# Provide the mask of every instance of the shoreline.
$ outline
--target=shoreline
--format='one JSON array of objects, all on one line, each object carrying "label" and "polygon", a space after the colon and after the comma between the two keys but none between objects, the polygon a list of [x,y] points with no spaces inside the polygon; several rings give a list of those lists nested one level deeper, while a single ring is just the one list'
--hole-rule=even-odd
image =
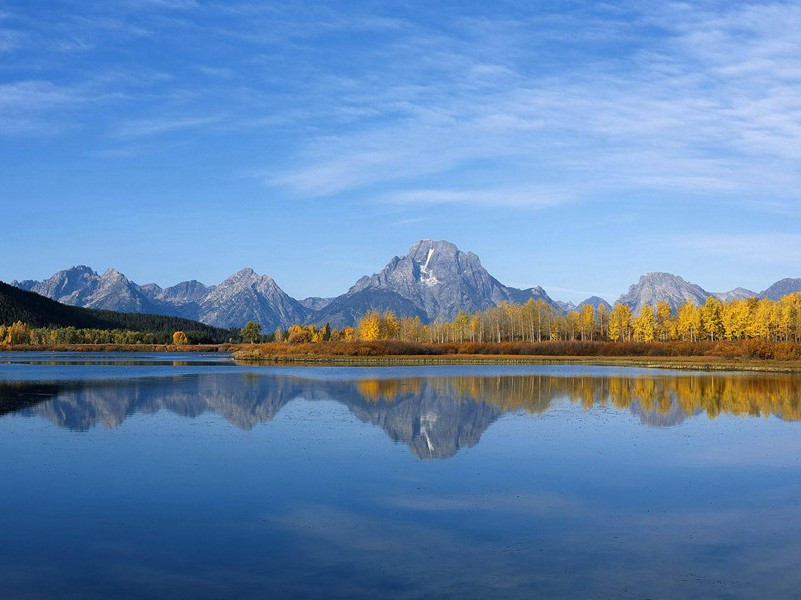
[{"label": "shoreline", "polygon": [[306,353],[302,352],[294,353],[272,354],[257,352],[240,344],[192,345],[181,346],[167,345],[72,344],[53,346],[15,346],[0,348],[0,353],[15,353],[22,354],[35,352],[58,353],[210,353],[229,354],[237,364],[251,366],[338,366],[347,367],[372,366],[496,365],[568,365],[655,368],[670,370],[726,371],[790,373],[801,373],[801,360],[744,359],[704,356],[600,356],[493,354],[393,354],[358,356]]},{"label": "shoreline", "polygon": [[0,353],[28,353],[39,352],[66,353],[70,352],[91,353],[109,353],[113,352],[136,353],[156,352],[163,353],[207,353],[230,352],[234,349],[232,344],[197,344],[193,345],[149,344],[65,344],[44,346],[24,345],[0,346]]},{"label": "shoreline", "polygon": [[237,363],[250,366],[424,366],[447,365],[568,365],[655,368],[670,370],[728,371],[790,373],[801,373],[801,361],[755,360],[734,360],[705,357],[641,357],[633,356],[611,357],[561,356],[481,355],[454,354],[448,355],[395,355],[354,357],[322,355],[294,355],[266,356],[258,358],[239,356],[233,351],[232,356]]}]

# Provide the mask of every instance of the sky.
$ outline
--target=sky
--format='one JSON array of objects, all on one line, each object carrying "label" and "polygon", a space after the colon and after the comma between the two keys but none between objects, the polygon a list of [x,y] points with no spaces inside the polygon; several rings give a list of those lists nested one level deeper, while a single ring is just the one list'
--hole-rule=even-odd
[{"label": "sky", "polygon": [[452,1],[208,2],[190,0],[66,1],[0,0],[0,208],[6,224],[0,237],[0,280],[42,279],[63,268],[84,263],[101,272],[112,266],[137,282],[170,285],[189,278],[215,284],[246,265],[270,276],[293,297],[337,295],[423,238],[446,239],[479,255],[488,271],[508,286],[542,285],[554,298],[578,301],[594,293],[613,301],[644,272],[668,270],[715,292],[741,286],[760,291],[778,279],[801,274],[801,3]]}]

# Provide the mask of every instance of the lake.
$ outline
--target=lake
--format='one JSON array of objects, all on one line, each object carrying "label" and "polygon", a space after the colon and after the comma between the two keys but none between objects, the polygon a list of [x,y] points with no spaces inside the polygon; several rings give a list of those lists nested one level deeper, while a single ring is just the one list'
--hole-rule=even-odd
[{"label": "lake", "polygon": [[242,367],[219,355],[137,354],[0,354],[0,578],[3,598],[263,598],[267,597],[518,598],[760,598],[799,597],[801,588],[801,377],[781,374],[709,373],[579,366],[299,367]]}]

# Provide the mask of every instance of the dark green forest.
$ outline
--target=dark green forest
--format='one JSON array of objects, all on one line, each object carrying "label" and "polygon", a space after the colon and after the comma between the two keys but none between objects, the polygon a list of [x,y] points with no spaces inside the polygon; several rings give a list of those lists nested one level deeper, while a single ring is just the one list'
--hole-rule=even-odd
[{"label": "dark green forest", "polygon": [[22,290],[0,281],[0,325],[9,326],[20,321],[32,328],[67,328],[105,330],[120,330],[173,335],[174,331],[184,331],[192,343],[221,343],[238,334],[223,329],[217,328],[195,321],[178,317],[162,315],[130,313],[90,309],[65,305],[35,293]]}]

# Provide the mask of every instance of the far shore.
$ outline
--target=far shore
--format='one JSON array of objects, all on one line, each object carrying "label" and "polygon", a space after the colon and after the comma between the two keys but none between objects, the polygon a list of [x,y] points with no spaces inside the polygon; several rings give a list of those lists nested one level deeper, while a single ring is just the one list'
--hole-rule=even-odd
[{"label": "far shore", "polygon": [[759,360],[730,360],[711,357],[618,357],[486,355],[422,355],[368,356],[357,357],[324,355],[292,355],[268,356],[256,358],[234,352],[232,355],[238,364],[260,366],[341,366],[345,367],[368,366],[422,366],[445,365],[562,365],[605,366],[707,371],[741,371],[756,372],[801,373],[801,361]]},{"label": "far shore", "polygon": [[310,351],[306,348],[281,345],[281,351],[276,352],[277,344],[262,344],[147,345],[143,344],[79,344],[44,346],[0,346],[0,352],[107,353],[214,353],[229,354],[239,365],[260,366],[415,366],[440,365],[567,365],[653,368],[678,370],[801,373],[801,360],[787,360],[719,357],[715,356],[594,356],[487,353],[482,354],[460,353],[424,354],[405,353],[355,356],[325,353],[325,347]]},{"label": "far shore", "polygon": [[0,346],[0,353],[7,352],[71,352],[90,353],[94,352],[101,353],[119,352],[132,353],[148,353],[152,352],[167,353],[200,353],[231,352],[232,344],[192,344],[182,345],[160,344],[64,344],[62,345],[20,345]]}]

